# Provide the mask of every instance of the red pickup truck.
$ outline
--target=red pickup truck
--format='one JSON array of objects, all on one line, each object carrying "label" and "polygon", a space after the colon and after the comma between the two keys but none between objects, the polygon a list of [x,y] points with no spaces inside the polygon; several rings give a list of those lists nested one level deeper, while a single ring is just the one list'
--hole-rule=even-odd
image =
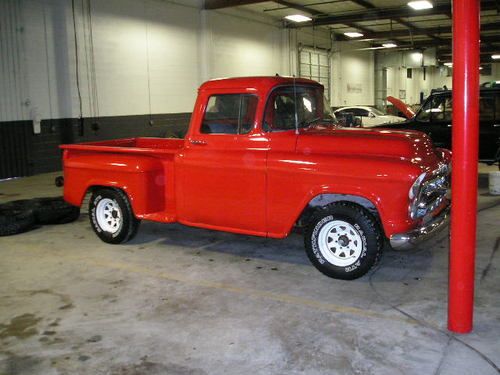
[{"label": "red pickup truck", "polygon": [[136,234],[141,219],[169,223],[178,222],[186,225],[263,237],[285,238],[296,225],[304,228],[306,252],[314,266],[327,276],[343,279],[353,279],[363,275],[378,261],[386,240],[395,248],[405,248],[443,226],[449,211],[447,192],[451,155],[450,151],[434,148],[429,138],[421,132],[340,128],[324,100],[323,86],[313,80],[278,77],[250,77],[214,80],[204,83],[200,88],[186,139],[137,138],[78,144],[62,145],[65,182],[64,195],[67,202],[80,206],[87,192],[91,193],[89,208],[90,224],[103,241],[114,244],[126,242]]}]

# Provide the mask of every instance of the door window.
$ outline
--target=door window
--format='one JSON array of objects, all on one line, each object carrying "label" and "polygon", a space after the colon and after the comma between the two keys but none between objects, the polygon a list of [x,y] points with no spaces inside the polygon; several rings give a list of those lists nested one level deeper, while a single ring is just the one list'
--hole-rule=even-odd
[{"label": "door window", "polygon": [[495,117],[495,101],[493,96],[482,96],[481,98],[480,96],[479,107],[479,112],[480,120],[483,121],[494,121]]},{"label": "door window", "polygon": [[201,126],[201,133],[208,134],[245,134],[250,132],[253,127],[254,123],[258,100],[257,96],[244,94],[224,94],[210,96]]},{"label": "door window", "polygon": [[324,100],[322,88],[314,86],[309,87],[303,86],[291,86],[277,89],[271,94],[268,100],[265,113],[264,126],[264,131],[283,131],[306,127],[314,123],[325,122],[336,123],[335,117],[332,113],[330,108]]}]

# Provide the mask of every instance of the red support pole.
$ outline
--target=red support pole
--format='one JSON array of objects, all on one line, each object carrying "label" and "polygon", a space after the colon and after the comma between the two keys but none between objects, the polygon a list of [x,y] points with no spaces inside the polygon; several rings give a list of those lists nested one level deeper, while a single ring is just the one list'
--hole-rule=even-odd
[{"label": "red support pole", "polygon": [[474,280],[475,266],[477,206],[479,114],[479,74],[480,0],[453,0],[453,92],[452,147],[453,151],[452,178],[452,199],[449,282],[448,329],[457,333],[469,333],[472,329],[474,297]]}]

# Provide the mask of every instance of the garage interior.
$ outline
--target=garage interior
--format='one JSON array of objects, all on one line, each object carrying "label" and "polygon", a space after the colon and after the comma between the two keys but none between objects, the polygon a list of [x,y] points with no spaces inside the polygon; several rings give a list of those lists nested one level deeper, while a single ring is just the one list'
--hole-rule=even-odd
[{"label": "garage interior", "polygon": [[[91,229],[85,200],[79,219],[69,224],[41,226],[25,233],[0,238],[0,374],[479,374],[498,374],[500,365],[500,283],[498,250],[500,246],[500,197],[489,192],[488,177],[499,166],[479,163],[474,331],[467,335],[457,335],[446,330],[449,242],[447,231],[410,251],[398,252],[386,247],[381,262],[364,277],[351,281],[334,280],[317,273],[304,252],[302,236],[298,232],[281,241],[183,226],[142,221],[138,236],[126,244],[115,246],[99,241]],[[264,1],[194,0],[2,0],[0,8],[0,204],[14,200],[63,195],[53,181],[61,172],[61,144],[144,136],[182,138],[187,131],[199,85],[218,77],[293,75],[322,82],[330,107],[369,106],[392,114],[397,112],[386,99],[390,95],[417,109],[435,89],[452,89],[452,9],[450,1],[432,1],[432,9],[412,9],[406,0],[286,0]],[[500,84],[500,22],[498,1],[481,1],[480,85],[493,87]],[[290,21],[289,16],[307,17],[301,22]]]}]

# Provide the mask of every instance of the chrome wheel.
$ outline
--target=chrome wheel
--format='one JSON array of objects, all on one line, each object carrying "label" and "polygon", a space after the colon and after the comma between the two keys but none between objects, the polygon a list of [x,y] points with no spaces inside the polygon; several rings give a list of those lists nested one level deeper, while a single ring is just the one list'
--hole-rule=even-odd
[{"label": "chrome wheel", "polygon": [[98,202],[96,209],[96,217],[97,223],[103,231],[113,234],[119,231],[122,225],[122,212],[117,202],[113,200],[108,198],[104,198]]},{"label": "chrome wheel", "polygon": [[346,221],[334,220],[325,224],[321,229],[318,235],[318,247],[321,254],[329,263],[336,266],[343,267],[351,265],[357,261],[362,253],[363,247],[362,237],[358,229]]}]

